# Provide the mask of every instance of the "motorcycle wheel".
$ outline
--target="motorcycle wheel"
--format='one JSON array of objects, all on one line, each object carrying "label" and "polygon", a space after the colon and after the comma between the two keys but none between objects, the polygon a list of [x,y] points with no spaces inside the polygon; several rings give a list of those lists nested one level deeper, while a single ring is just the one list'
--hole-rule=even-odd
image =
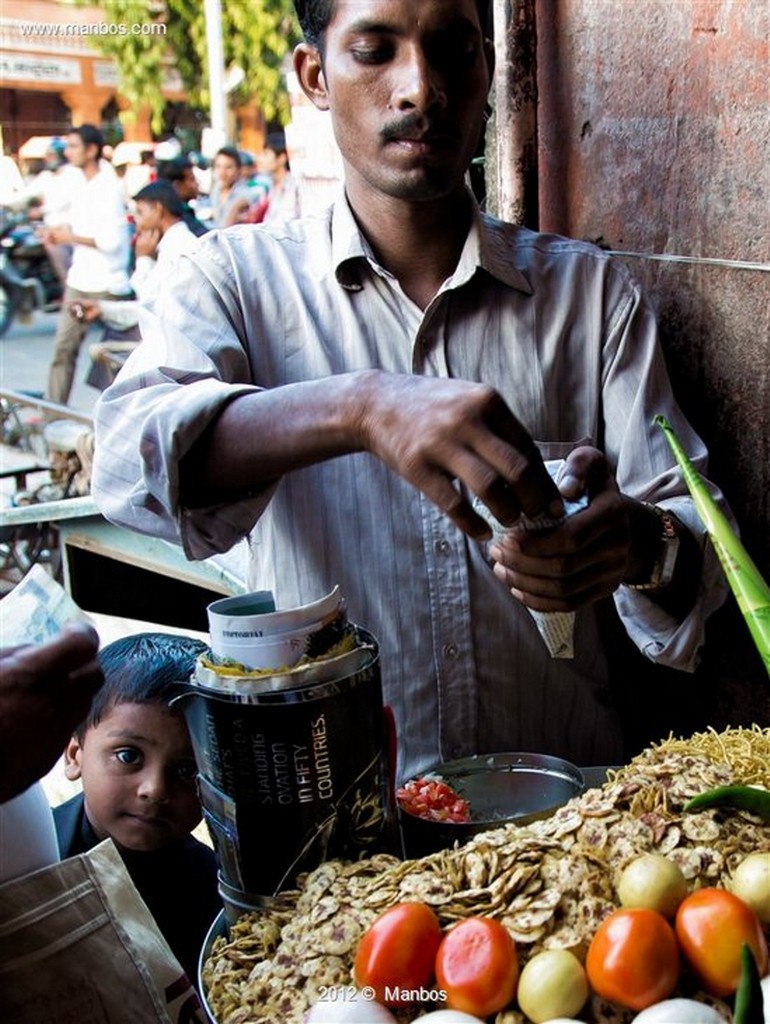
[{"label": "motorcycle wheel", "polygon": [[0,338],[4,336],[9,327],[10,327],[16,312],[17,302],[17,295],[7,287],[5,283],[0,281]]}]

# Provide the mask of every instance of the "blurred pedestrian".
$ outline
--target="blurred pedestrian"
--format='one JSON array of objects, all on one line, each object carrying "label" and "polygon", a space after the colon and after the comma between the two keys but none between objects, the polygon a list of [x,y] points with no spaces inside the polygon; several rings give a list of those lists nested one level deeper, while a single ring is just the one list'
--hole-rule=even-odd
[{"label": "blurred pedestrian", "polygon": [[[39,205],[30,209],[30,220],[40,219],[45,228],[59,227],[70,223],[72,198],[83,183],[83,176],[80,170],[68,163],[65,153],[66,144],[59,138],[52,141],[44,156],[44,168],[28,186],[28,195],[39,200]],[[44,240],[45,247],[50,261],[61,281],[65,283],[72,257],[72,245],[64,243],[59,244]]]},{"label": "blurred pedestrian", "polygon": [[267,223],[291,219],[301,215],[299,193],[294,179],[291,174],[289,159],[284,133],[277,132],[268,134],[265,145],[263,168],[272,178],[272,185],[267,196],[267,205],[263,220]]},{"label": "blurred pedestrian", "polygon": [[183,205],[172,185],[167,180],[158,180],[148,184],[134,196],[137,233],[135,242],[136,264],[130,282],[138,301],[81,299],[71,305],[70,315],[87,323],[99,318],[114,330],[125,331],[139,324],[139,304],[151,306],[178,256],[191,252],[195,248],[196,238],[183,219]]},{"label": "blurred pedestrian", "polygon": [[157,164],[157,177],[159,181],[168,181],[172,186],[180,199],[182,206],[182,218],[189,229],[195,236],[199,237],[207,231],[208,227],[199,220],[191,205],[199,196],[200,192],[198,181],[192,162],[189,157],[182,155],[166,160],[159,160]]},{"label": "blurred pedestrian", "polygon": [[20,193],[24,192],[25,182],[16,158],[7,152],[0,156],[0,205],[7,206],[12,205]]},{"label": "blurred pedestrian", "polygon": [[88,327],[86,321],[73,318],[68,309],[77,300],[128,297],[131,293],[128,270],[130,252],[128,219],[119,181],[112,167],[101,160],[104,137],[96,126],[86,124],[71,130],[67,135],[66,152],[68,161],[82,172],[82,182],[73,194],[69,224],[47,229],[45,239],[51,245],[73,245],[72,263],[67,274],[65,292],[60,313],[45,397],[55,403],[68,404],[79,350]]},{"label": "blurred pedestrian", "polygon": [[226,227],[237,222],[243,210],[244,202],[249,206],[249,188],[241,178],[241,158],[238,149],[232,146],[224,146],[216,153],[213,163],[213,183],[210,195],[212,210],[212,227]]}]

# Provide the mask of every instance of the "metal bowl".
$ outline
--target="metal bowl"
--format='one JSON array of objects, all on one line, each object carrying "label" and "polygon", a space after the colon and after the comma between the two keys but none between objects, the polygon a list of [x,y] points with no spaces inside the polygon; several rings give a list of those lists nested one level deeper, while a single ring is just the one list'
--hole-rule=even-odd
[{"label": "metal bowl", "polygon": [[209,1004],[206,995],[203,983],[203,966],[211,954],[214,943],[218,937],[228,937],[228,926],[225,912],[221,911],[214,920],[206,936],[198,961],[198,990],[201,1002],[209,1024],[218,1024]]},{"label": "metal bowl", "polygon": [[477,834],[510,822],[522,825],[547,816],[586,788],[583,774],[577,766],[560,758],[534,753],[499,753],[487,755],[479,755],[438,764],[421,776],[432,774],[439,776],[470,804],[471,821],[467,823],[439,822],[421,818],[399,807],[399,817],[404,855],[409,858],[418,857],[465,842]]}]

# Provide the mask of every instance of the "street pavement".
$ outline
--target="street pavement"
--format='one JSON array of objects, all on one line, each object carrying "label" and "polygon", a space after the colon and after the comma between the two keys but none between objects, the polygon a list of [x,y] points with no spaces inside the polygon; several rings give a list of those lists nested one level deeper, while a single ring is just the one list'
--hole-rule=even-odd
[{"label": "street pavement", "polygon": [[[15,320],[9,330],[0,340],[0,385],[5,389],[45,391],[48,369],[53,350],[58,313],[47,313],[35,312],[29,324],[22,324]],[[84,383],[90,364],[88,351],[91,344],[99,340],[100,330],[99,326],[91,326],[81,348],[70,404],[73,408],[83,412],[91,412],[100,391]]]}]

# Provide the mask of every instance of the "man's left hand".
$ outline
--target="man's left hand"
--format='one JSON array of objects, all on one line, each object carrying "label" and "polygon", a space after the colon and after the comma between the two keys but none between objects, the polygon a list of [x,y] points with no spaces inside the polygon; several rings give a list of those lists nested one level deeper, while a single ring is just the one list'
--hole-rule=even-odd
[{"label": "man's left hand", "polygon": [[658,540],[643,504],[621,494],[604,454],[595,448],[582,446],[569,453],[558,487],[564,497],[573,500],[586,493],[589,505],[554,527],[538,530],[515,524],[490,549],[496,576],[527,606],[543,612],[571,611],[611,595],[623,581],[638,574],[649,555],[649,545]]}]

